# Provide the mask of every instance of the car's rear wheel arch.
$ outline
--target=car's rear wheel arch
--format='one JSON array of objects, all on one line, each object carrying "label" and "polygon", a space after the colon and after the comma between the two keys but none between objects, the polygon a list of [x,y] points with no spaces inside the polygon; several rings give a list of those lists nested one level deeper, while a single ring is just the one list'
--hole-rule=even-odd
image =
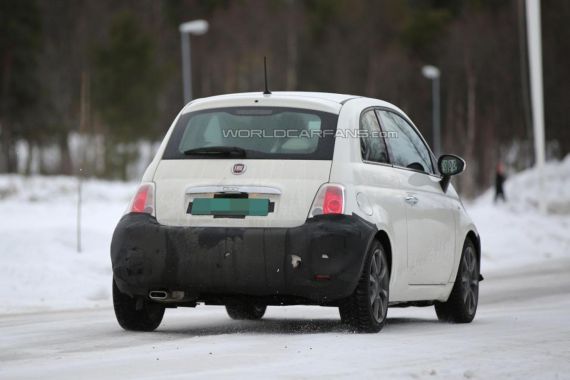
[{"label": "car's rear wheel arch", "polygon": [[[379,242],[382,246],[385,252],[387,259],[388,265],[388,269],[389,277],[392,278],[392,250],[389,235],[383,230],[376,230],[369,235],[367,243],[364,252],[358,252],[361,258],[359,273],[359,276],[364,269],[365,263],[366,263],[367,255],[370,251],[372,246],[375,242]],[[350,287],[352,293],[357,285],[357,280],[356,278],[353,286]]]},{"label": "car's rear wheel arch", "polygon": [[480,239],[478,235],[474,231],[470,230],[467,234],[464,240],[464,243],[466,240],[470,240],[473,244],[475,246],[477,261],[480,267],[481,261],[481,250]]},{"label": "car's rear wheel arch", "polygon": [[392,252],[390,240],[388,234],[383,230],[379,230],[375,235],[373,239],[379,241],[384,249],[387,257],[389,273],[391,278],[392,270]]}]

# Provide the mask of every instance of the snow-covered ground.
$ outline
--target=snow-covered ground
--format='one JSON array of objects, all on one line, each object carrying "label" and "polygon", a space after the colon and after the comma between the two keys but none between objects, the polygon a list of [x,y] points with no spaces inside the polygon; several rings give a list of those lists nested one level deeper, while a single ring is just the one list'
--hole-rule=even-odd
[{"label": "snow-covered ground", "polygon": [[0,315],[0,378],[5,379],[190,379],[301,379],[305,378],[332,379],[340,378],[353,379],[570,379],[570,296],[570,261],[554,259],[527,270],[513,270],[507,274],[491,273],[482,284],[481,299],[477,316],[473,323],[465,325],[438,324],[433,308],[389,309],[387,326],[378,334],[353,334],[340,323],[337,309],[304,306],[294,307],[270,307],[263,321],[241,322],[229,320],[223,308],[213,306],[167,310],[164,321],[158,330],[152,333],[135,333],[122,331],[117,325],[111,308],[87,309],[73,311]]},{"label": "snow-covered ground", "polygon": [[[548,163],[545,191],[539,194],[533,170],[513,175],[506,183],[507,204],[493,205],[491,191],[466,205],[482,235],[483,269],[486,278],[481,287],[480,307],[475,321],[469,325],[438,324],[432,308],[390,309],[388,324],[381,334],[363,335],[349,333],[339,322],[337,309],[313,307],[271,307],[262,322],[236,322],[229,319],[221,307],[168,310],[162,325],[154,334],[139,334],[123,332],[114,321],[110,293],[111,274],[109,247],[112,231],[136,188],[136,184],[100,181],[84,181],[82,221],[83,252],[76,252],[76,179],[64,177],[42,177],[0,176],[0,343],[0,378],[120,378],[129,377],[152,378],[224,377],[229,378],[303,377],[384,378],[535,378],[539,379],[570,378],[570,195],[570,156],[563,161]],[[547,200],[549,213],[543,216],[535,209],[539,195]]]},{"label": "snow-covered ground", "polygon": [[125,209],[136,188],[137,184],[88,180],[83,183],[82,232],[82,253],[77,253],[77,180],[67,177],[44,177],[0,176],[0,313],[8,312],[104,306],[110,305],[110,285],[112,276],[109,249],[111,236],[115,226]]}]

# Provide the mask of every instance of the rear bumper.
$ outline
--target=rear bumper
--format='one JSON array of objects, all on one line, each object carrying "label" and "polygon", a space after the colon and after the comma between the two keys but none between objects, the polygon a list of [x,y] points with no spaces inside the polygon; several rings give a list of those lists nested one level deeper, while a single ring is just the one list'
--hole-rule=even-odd
[{"label": "rear bumper", "polygon": [[[299,227],[287,228],[172,227],[159,224],[154,217],[144,214],[127,214],[119,222],[114,233],[111,246],[111,255],[114,277],[120,290],[133,296],[147,296],[150,290],[182,290],[194,301],[203,301],[217,297],[251,296],[258,297],[296,297],[307,303],[327,304],[348,296],[354,291],[361,273],[367,248],[376,231],[375,226],[354,215],[331,215],[314,218]],[[301,258],[300,265],[294,266],[295,257]]]}]

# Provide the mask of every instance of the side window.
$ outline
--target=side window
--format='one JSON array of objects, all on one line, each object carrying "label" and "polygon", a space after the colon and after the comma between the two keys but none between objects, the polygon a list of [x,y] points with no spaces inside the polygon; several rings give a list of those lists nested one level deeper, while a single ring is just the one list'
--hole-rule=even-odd
[{"label": "side window", "polygon": [[401,117],[393,112],[383,111],[377,111],[383,127],[387,135],[386,140],[390,147],[392,156],[392,160],[394,165],[412,169],[432,174],[434,173],[431,159],[429,151],[420,137],[411,125]]},{"label": "side window", "polygon": [[385,142],[383,138],[378,120],[373,109],[362,114],[360,120],[360,140],[362,159],[368,161],[386,163],[389,161]]}]

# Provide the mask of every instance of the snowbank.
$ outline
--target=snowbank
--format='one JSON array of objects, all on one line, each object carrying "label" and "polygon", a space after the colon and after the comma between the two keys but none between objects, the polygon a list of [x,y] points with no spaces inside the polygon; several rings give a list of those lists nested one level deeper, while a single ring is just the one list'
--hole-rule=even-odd
[{"label": "snowbank", "polygon": [[136,188],[136,184],[94,180],[88,180],[83,183],[82,236],[83,249],[81,253],[76,252],[77,180],[70,177],[44,177],[0,176],[0,312],[11,312],[33,310],[106,306],[110,305],[111,268],[109,254],[110,241],[114,227],[124,211]]},{"label": "snowbank", "polygon": [[[550,215],[570,215],[570,154],[563,161],[552,161],[547,163],[544,168],[544,185],[542,193],[538,189],[537,173],[534,168],[523,171],[508,178],[505,185],[505,190],[508,202],[506,207],[509,212],[516,213],[526,213],[537,210],[539,197],[545,199],[547,207],[547,213]],[[491,204],[494,196],[494,189],[490,189],[479,197],[474,204],[476,206],[485,204],[487,205]]]},{"label": "snowbank", "polygon": [[[76,224],[77,180],[69,177],[44,177],[0,176],[0,313],[36,310],[106,306],[111,304],[110,286],[112,277],[109,250],[113,230],[136,188],[136,184],[93,180],[84,181],[83,190],[83,252],[76,253]],[[563,161],[548,163],[546,167],[546,184],[544,194],[538,194],[535,182],[536,173],[532,170],[513,175],[506,183],[508,203],[495,206],[492,201],[493,193],[489,191],[473,202],[466,205],[482,235],[483,264],[482,268],[484,273],[559,257],[570,257],[570,156]],[[538,196],[546,196],[550,214],[546,216],[539,214],[536,210]]]},{"label": "snowbank", "polygon": [[[545,167],[544,191],[540,193],[538,189],[536,170],[532,169],[521,172],[508,178],[505,187],[507,203],[493,204],[494,190],[489,190],[472,203],[467,203],[466,206],[480,233],[482,241],[482,271],[496,270],[510,267],[531,265],[535,262],[555,258],[570,257],[570,154],[564,161],[547,163]],[[537,211],[539,196],[545,198],[548,212],[546,216]]]}]

